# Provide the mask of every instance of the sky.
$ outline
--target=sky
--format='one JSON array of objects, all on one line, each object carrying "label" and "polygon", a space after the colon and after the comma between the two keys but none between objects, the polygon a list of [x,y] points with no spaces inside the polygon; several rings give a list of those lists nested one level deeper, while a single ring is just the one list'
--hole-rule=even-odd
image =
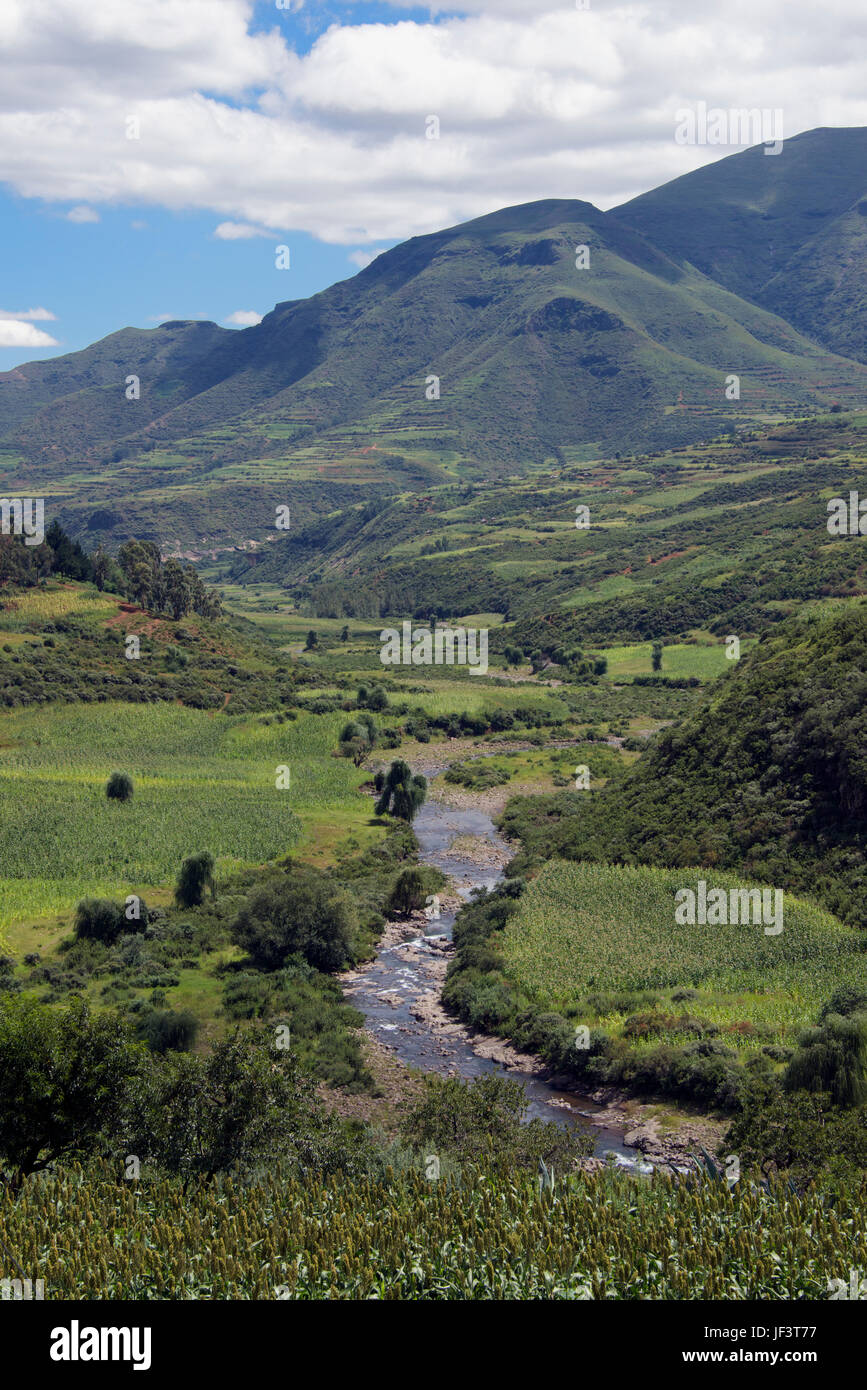
[{"label": "sky", "polygon": [[548,197],[585,199],[605,209],[742,147],[682,143],[675,137],[679,112],[698,108],[758,108],[772,114],[786,138],[813,127],[867,125],[867,6],[863,0],[468,0],[456,6],[428,6],[397,0],[4,0],[0,8],[0,223],[3,251],[0,285],[0,370],[77,349],[127,325],[150,329],[169,318],[203,318],[243,329],[281,301],[303,298],[355,273],[386,246],[508,205]]}]

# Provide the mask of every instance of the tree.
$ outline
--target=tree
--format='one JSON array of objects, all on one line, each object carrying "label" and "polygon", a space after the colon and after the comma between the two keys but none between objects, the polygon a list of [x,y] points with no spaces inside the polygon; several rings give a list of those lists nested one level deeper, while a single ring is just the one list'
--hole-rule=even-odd
[{"label": "tree", "polygon": [[308,632],[305,644],[305,650],[310,650],[315,649],[318,645],[318,636],[315,630],[310,629]]},{"label": "tree", "polygon": [[426,898],[426,888],[421,872],[416,868],[408,868],[401,871],[396,880],[388,901],[388,910],[399,916],[405,916],[423,906]]},{"label": "tree", "polygon": [[660,671],[662,666],[663,645],[661,641],[655,641],[652,646],[652,668],[654,672]]},{"label": "tree", "polygon": [[526,1120],[527,1094],[519,1082],[502,1076],[488,1075],[467,1083],[457,1078],[425,1077],[425,1093],[408,1114],[402,1125],[402,1135],[411,1145],[428,1153],[448,1153],[460,1162],[479,1164],[504,1172],[517,1168],[537,1169],[540,1158],[549,1163],[570,1164],[575,1158],[592,1153],[593,1139],[579,1130],[567,1131],[551,1121]]},{"label": "tree", "polygon": [[82,1155],[104,1145],[116,1128],[128,1086],[140,1067],[139,1050],[131,1042],[121,1022],[111,1014],[93,1018],[86,1003],[78,999],[64,1011],[15,996],[0,1003],[0,1155],[12,1169],[12,1185],[17,1188],[28,1174],[44,1169],[59,1158]]},{"label": "tree", "polygon": [[344,625],[339,635],[339,639],[341,642],[345,642],[349,640],[349,629],[348,625]]},{"label": "tree", "polygon": [[338,1118],[327,1113],[292,1051],[275,1047],[272,1034],[236,1035],[216,1044],[207,1058],[175,1051],[153,1061],[137,1094],[132,1098],[123,1135],[125,1150],[186,1179],[198,1176],[207,1179],[232,1170],[246,1171],[269,1160],[287,1160],[302,1171],[333,1172],[351,1166],[353,1157]]},{"label": "tree", "polygon": [[100,543],[91,559],[93,581],[100,592],[105,589],[110,567],[109,558]]},{"label": "tree", "polygon": [[360,766],[369,752],[376,744],[378,731],[372,715],[368,713],[362,713],[355,719],[347,722],[340,734],[340,752],[342,756],[353,758],[356,766]]},{"label": "tree", "polygon": [[107,798],[125,802],[132,798],[134,788],[132,780],[128,774],[118,771],[113,771],[106,784],[106,794]]},{"label": "tree", "polygon": [[375,806],[375,814],[379,816],[389,813],[410,823],[426,797],[427,783],[425,777],[420,774],[413,775],[408,764],[402,760],[394,760],[391,765],[385,780],[381,796]]},{"label": "tree", "polygon": [[192,605],[193,590],[189,577],[189,572],[184,570],[177,560],[169,558],[163,566],[163,586],[164,600],[174,619],[178,620],[188,613]]},{"label": "tree", "polygon": [[862,1105],[867,1099],[867,1014],[857,1014],[847,1017],[837,1014],[829,1014],[820,1026],[806,1030],[799,1038],[799,1048],[790,1061],[784,1077],[785,1090],[793,1091],[828,1092],[838,1106]]},{"label": "tree", "polygon": [[123,544],[118,553],[118,562],[125,578],[129,595],[143,607],[150,607],[154,603],[159,586],[159,575],[161,564],[159,549],[154,543],[133,540]]},{"label": "tree", "polygon": [[358,920],[354,906],[346,894],[336,889],[328,876],[309,869],[296,870],[255,890],[240,910],[231,928],[232,937],[250,956],[257,969],[274,970],[283,966],[289,955],[300,955],[317,969],[326,972],[338,970],[351,956]]},{"label": "tree", "polygon": [[214,861],[210,853],[202,852],[185,858],[182,864],[174,895],[177,905],[183,908],[190,908],[198,906],[203,902],[205,889],[209,889],[213,898],[215,896]]}]

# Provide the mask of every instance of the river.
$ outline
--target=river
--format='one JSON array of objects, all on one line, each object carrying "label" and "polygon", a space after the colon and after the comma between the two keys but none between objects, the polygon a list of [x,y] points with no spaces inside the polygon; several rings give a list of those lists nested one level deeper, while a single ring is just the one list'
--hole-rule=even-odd
[{"label": "river", "polygon": [[[441,1032],[412,1012],[421,999],[439,990],[429,965],[443,954],[437,938],[451,938],[454,914],[443,911],[439,918],[428,923],[423,933],[412,941],[381,946],[374,962],[360,971],[343,987],[354,1005],[364,1016],[368,1030],[405,1063],[417,1069],[469,1078],[505,1071],[502,1063],[477,1055],[467,1038]],[[453,809],[429,795],[412,824],[420,846],[420,861],[441,868],[454,882],[458,895],[466,901],[476,887],[493,887],[502,877],[501,869],[482,866],[451,848],[457,836],[483,837],[509,857],[510,851],[488,815],[479,809]],[[589,1124],[579,1113],[599,1110],[589,1098],[554,1089],[539,1077],[510,1067],[507,1074],[523,1084],[528,1100],[528,1118],[551,1120],[562,1126],[582,1125],[592,1132],[598,1157],[612,1152],[618,1162],[647,1169],[640,1153],[624,1144],[621,1132]],[[424,769],[429,777],[442,769]]]}]

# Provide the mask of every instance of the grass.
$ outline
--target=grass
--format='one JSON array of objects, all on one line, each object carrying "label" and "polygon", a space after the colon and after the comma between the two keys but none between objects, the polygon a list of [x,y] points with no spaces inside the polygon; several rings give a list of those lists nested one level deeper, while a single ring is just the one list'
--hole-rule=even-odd
[{"label": "grass", "polygon": [[103,620],[116,614],[118,605],[117,598],[103,595],[93,586],[55,581],[48,582],[46,589],[38,588],[17,592],[13,598],[8,600],[3,612],[3,629],[13,631],[33,622],[48,622],[73,615],[90,617],[96,620]]}]

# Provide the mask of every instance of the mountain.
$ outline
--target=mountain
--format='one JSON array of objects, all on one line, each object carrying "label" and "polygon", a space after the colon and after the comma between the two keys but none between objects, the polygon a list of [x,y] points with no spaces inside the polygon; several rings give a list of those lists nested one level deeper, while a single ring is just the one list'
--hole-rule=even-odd
[{"label": "mountain", "polygon": [[[139,425],[142,413],[155,414],[165,409],[180,384],[181,375],[233,334],[213,323],[197,321],[170,321],[153,330],[123,329],[78,352],[43,361],[33,361],[0,375],[0,421],[3,435],[34,454],[53,450],[58,458],[67,459],[70,449],[63,430],[73,431],[77,450],[86,450],[92,443],[121,437],[130,431],[130,406],[125,393],[125,377],[136,374],[146,382],[142,401],[135,403]],[[148,390],[151,381],[160,383],[158,389]]]},{"label": "mountain", "polygon": [[706,166],[636,198],[611,212],[611,217],[641,233],[664,252],[681,257],[730,290],[778,314],[833,351],[867,361],[867,128],[822,128],[786,140],[780,155],[766,155],[761,145]]},{"label": "mountain", "polygon": [[[202,323],[171,323],[146,333],[129,329],[54,362],[31,363],[0,377],[0,459],[4,491],[43,490],[70,531],[114,543],[133,533],[151,535],[177,550],[273,540],[274,506],[295,502],[302,521],[370,497],[453,481],[486,480],[638,450],[681,446],[760,421],[867,399],[867,368],[811,340],[756,300],[768,268],[750,271],[748,245],[762,221],[737,211],[755,180],[772,164],[789,172],[777,219],[787,261],[796,261],[805,217],[803,185],[819,153],[803,150],[795,179],[789,149],[777,159],[750,152],[687,177],[701,181],[678,193],[686,179],[666,187],[685,208],[680,246],[677,208],[637,201],[609,214],[578,200],[546,200],[509,208],[428,236],[416,237],[382,254],[360,273],[306,300],[282,302],[255,327],[235,332]],[[700,259],[695,244],[716,198],[722,209],[719,239],[724,249],[731,221],[736,253],[727,271],[723,252]],[[823,228],[829,244],[843,235],[846,201],[856,181],[854,152],[846,180],[834,173],[833,219]],[[140,399],[127,401],[123,385],[130,373],[140,377]],[[774,290],[791,314],[792,279]],[[730,373],[739,377],[739,400],[725,397]],[[832,140],[865,132],[815,132]],[[749,171],[731,184],[731,165]]]}]

